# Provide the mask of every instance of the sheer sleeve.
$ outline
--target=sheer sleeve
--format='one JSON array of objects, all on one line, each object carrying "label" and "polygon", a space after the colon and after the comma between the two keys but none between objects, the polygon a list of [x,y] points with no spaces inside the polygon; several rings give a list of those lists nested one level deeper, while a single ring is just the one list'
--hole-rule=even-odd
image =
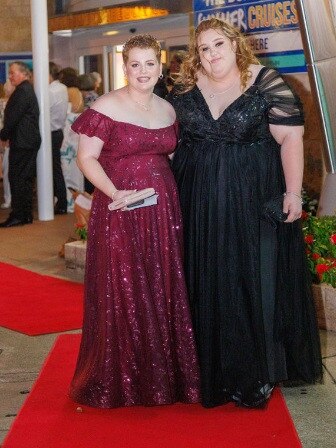
[{"label": "sheer sleeve", "polygon": [[269,105],[268,119],[269,124],[280,125],[298,126],[304,124],[304,119],[302,103],[297,95],[292,90],[277,71],[267,68],[261,70],[262,71],[258,86],[261,92]]},{"label": "sheer sleeve", "polygon": [[99,138],[105,143],[109,140],[111,135],[113,124],[113,120],[109,117],[93,109],[87,109],[77,118],[71,127],[73,131],[79,134],[84,134],[90,137],[94,136]]}]

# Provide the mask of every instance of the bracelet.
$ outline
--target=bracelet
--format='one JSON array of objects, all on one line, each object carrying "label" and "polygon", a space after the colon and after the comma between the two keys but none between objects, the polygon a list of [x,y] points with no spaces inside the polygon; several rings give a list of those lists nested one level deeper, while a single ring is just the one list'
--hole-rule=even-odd
[{"label": "bracelet", "polygon": [[288,191],[287,190],[284,194],[285,197],[287,194],[292,194],[297,197],[301,200],[302,200],[302,196],[294,192]]},{"label": "bracelet", "polygon": [[295,196],[300,199],[302,205],[303,203],[303,201],[302,196],[301,196],[298,194],[294,192],[288,191],[284,193],[284,196],[288,195],[286,194],[291,194]]},{"label": "bracelet", "polygon": [[119,191],[116,189],[111,196],[112,201],[114,201],[114,198],[115,194]]}]

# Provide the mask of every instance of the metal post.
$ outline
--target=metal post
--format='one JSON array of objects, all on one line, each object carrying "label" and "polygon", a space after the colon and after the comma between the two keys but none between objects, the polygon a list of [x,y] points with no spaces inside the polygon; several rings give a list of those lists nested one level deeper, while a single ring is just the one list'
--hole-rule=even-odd
[{"label": "metal post", "polygon": [[49,58],[48,33],[47,0],[31,0],[31,17],[32,39],[33,66],[34,72],[34,86],[40,109],[40,128],[42,139],[41,146],[37,158],[37,183],[38,205],[38,214],[39,220],[46,221],[54,219],[53,196],[53,181],[52,164],[51,143],[50,120],[49,89]]},{"label": "metal post", "polygon": [[113,90],[113,86],[110,86],[109,69],[109,60],[108,47],[104,45],[103,50],[103,88],[104,94],[108,93],[111,90]]},{"label": "metal post", "polygon": [[335,95],[336,73],[336,35],[333,20],[332,7],[335,0],[296,0],[296,4],[300,20],[300,26],[311,85],[320,116],[322,126],[324,141],[324,156],[327,173],[320,197],[318,215],[331,215],[336,214],[336,118]]}]

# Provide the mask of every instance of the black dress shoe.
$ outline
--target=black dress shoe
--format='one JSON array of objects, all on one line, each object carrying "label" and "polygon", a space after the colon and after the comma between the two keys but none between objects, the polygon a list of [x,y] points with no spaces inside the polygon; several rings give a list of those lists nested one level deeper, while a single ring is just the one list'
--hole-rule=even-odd
[{"label": "black dress shoe", "polygon": [[67,214],[67,210],[65,209],[57,208],[54,210],[54,214],[57,215],[62,215]]},{"label": "black dress shoe", "polygon": [[260,409],[264,409],[266,406],[274,388],[274,384],[267,383],[256,390],[251,390],[250,392],[243,395],[239,397],[239,400],[234,400],[238,406],[248,408]]},{"label": "black dress shoe", "polygon": [[9,217],[7,220],[1,223],[0,224],[0,228],[7,228],[11,227],[20,226],[27,224],[28,224],[27,220],[23,220],[13,217]]}]

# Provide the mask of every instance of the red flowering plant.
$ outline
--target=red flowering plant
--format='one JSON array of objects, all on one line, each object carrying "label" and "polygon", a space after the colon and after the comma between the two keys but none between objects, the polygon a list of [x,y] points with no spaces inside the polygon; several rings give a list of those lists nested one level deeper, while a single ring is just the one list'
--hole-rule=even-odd
[{"label": "red flowering plant", "polygon": [[75,226],[75,231],[78,236],[79,236],[80,240],[86,241],[87,239],[87,228],[85,224],[83,224],[77,223]]},{"label": "red flowering plant", "polygon": [[310,212],[303,210],[302,216],[304,237],[306,245],[306,250],[309,268],[311,272],[315,283],[326,283],[336,288],[336,216],[323,216],[319,217],[315,216]]}]

